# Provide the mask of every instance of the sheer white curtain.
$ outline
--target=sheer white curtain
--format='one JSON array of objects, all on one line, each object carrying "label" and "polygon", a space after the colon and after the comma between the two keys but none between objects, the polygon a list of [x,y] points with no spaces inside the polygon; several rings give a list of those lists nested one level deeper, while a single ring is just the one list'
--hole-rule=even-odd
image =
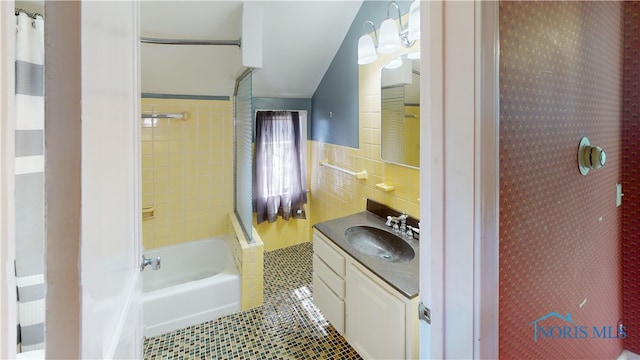
[{"label": "sheer white curtain", "polygon": [[18,316],[21,338],[21,352],[44,349],[44,323],[45,319],[44,280],[44,86],[44,19],[40,16],[32,17],[20,11],[16,16],[15,107],[16,115],[15,150],[15,185],[16,271],[19,301],[18,306]]},{"label": "sheer white curtain", "polygon": [[258,111],[256,117],[255,159],[254,164],[255,169],[254,200],[258,224],[266,221],[275,222],[279,214],[285,221],[291,218],[305,218],[304,205],[307,201],[306,188],[306,162],[303,155],[300,117],[298,112],[282,111]]}]

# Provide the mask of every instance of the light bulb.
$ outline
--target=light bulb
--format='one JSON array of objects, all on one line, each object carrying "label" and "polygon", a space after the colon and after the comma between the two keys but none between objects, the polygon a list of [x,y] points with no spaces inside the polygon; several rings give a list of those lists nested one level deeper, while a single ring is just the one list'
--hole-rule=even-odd
[{"label": "light bulb", "polygon": [[408,33],[407,37],[410,42],[420,39],[420,0],[416,0],[411,4],[409,14]]},{"label": "light bulb", "polygon": [[377,56],[373,40],[369,34],[365,34],[360,37],[358,44],[358,64],[362,65],[371,63],[377,60]]},{"label": "light bulb", "polygon": [[388,18],[382,22],[380,28],[379,37],[378,52],[387,54],[389,53],[393,53],[399,50],[401,46],[396,21],[390,18]]}]

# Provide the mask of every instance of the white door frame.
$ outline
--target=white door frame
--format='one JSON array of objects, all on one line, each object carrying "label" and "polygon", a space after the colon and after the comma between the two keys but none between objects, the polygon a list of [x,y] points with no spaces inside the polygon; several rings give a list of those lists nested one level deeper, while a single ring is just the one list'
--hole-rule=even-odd
[{"label": "white door frame", "polygon": [[421,358],[498,358],[498,202],[499,188],[498,165],[498,16],[498,5],[496,1],[470,2],[422,2],[423,35],[421,47],[423,56],[421,66],[427,73],[421,84],[422,119],[427,119],[421,130],[422,147],[421,152],[421,192],[424,200],[421,204],[421,222],[426,234],[421,251],[421,301],[430,309],[431,325],[421,322]]},{"label": "white door frame", "polygon": [[17,337],[16,324],[16,289],[14,263],[15,255],[15,216],[14,205],[15,173],[14,168],[15,154],[15,34],[14,1],[0,1],[0,285],[0,335],[0,359],[15,358]]},{"label": "white door frame", "polygon": [[[82,90],[80,70],[82,63],[81,48],[81,2],[46,2],[45,7],[45,137],[46,141],[45,174],[46,179],[45,200],[46,227],[45,244],[46,311],[45,352],[47,357],[58,358],[81,358],[81,315],[82,301],[80,281],[81,271],[80,253],[81,243],[81,170]],[[66,90],[55,91],[62,88]]]},{"label": "white door frame", "polygon": [[476,152],[475,165],[477,170],[475,181],[475,253],[474,286],[475,290],[474,301],[475,305],[474,338],[476,345],[474,349],[474,358],[498,359],[499,333],[499,194],[500,189],[499,176],[499,116],[500,112],[499,95],[499,6],[497,1],[483,1],[476,4],[476,130]]},{"label": "white door frame", "polygon": [[420,359],[442,359],[444,355],[444,319],[443,312],[444,296],[442,292],[444,281],[443,263],[444,259],[444,173],[443,155],[444,151],[444,120],[443,97],[444,80],[443,73],[443,2],[421,2],[421,72],[425,72],[427,76],[421,76],[421,95],[420,158],[420,192],[422,200],[420,204],[421,231],[420,262],[420,300],[430,311],[430,324],[420,320]]},{"label": "white door frame", "polygon": [[140,203],[140,120],[138,2],[107,3],[86,1],[46,1],[45,6],[45,113],[47,125],[45,129],[46,147],[46,275],[46,335],[45,350],[47,358],[140,358],[142,354],[141,316],[138,310],[141,290],[140,257],[141,210]]}]

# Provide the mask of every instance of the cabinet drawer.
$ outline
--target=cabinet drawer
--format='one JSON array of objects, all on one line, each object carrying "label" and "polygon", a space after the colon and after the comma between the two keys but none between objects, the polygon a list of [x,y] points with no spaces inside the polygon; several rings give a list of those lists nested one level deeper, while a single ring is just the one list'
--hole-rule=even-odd
[{"label": "cabinet drawer", "polygon": [[313,263],[314,275],[318,276],[339,298],[344,299],[345,293],[344,279],[339,276],[329,268],[329,266],[324,263],[324,261],[314,254],[313,257]]},{"label": "cabinet drawer", "polygon": [[345,277],[345,258],[328,244],[327,241],[317,234],[314,233],[313,238],[313,245],[314,253],[321,259],[337,274],[341,277]]},{"label": "cabinet drawer", "polygon": [[344,301],[336,296],[326,284],[319,277],[314,274],[313,277],[313,300],[324,316],[327,321],[329,321],[340,334],[344,336]]}]

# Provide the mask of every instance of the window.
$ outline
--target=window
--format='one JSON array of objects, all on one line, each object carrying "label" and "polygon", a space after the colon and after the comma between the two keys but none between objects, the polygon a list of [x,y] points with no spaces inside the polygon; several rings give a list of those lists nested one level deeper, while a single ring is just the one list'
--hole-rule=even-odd
[{"label": "window", "polygon": [[307,201],[306,186],[306,130],[306,113],[286,111],[257,111],[256,116],[256,132],[254,166],[254,201],[258,224],[264,221],[275,222],[279,214],[285,220],[292,218],[305,218],[304,205]]}]

